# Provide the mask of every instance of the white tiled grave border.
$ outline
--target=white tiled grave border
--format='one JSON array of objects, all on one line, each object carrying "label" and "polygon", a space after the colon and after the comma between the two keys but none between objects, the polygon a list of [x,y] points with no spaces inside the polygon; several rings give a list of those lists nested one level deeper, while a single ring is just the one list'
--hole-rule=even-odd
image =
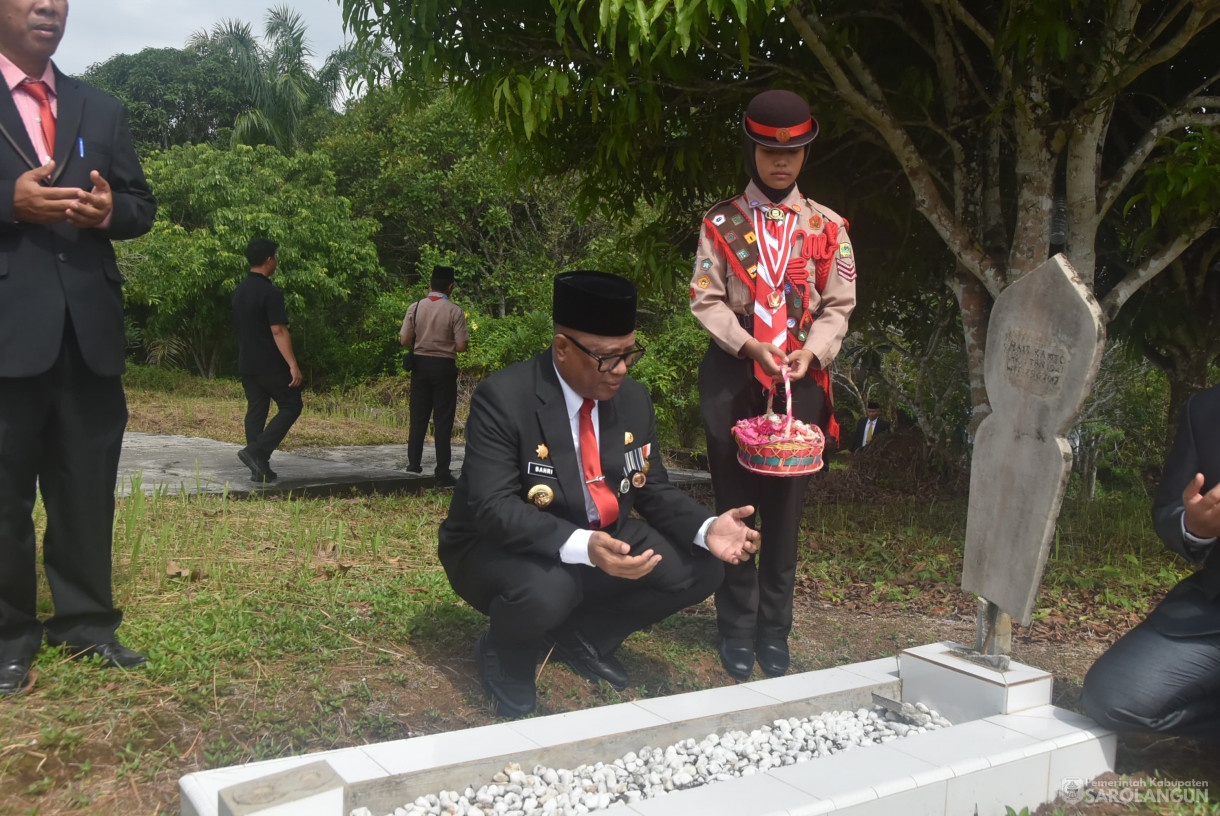
[{"label": "white tiled grave border", "polygon": [[1004,672],[983,668],[949,654],[960,645],[946,642],[909,649],[898,656],[814,672],[402,740],[291,757],[190,774],[180,779],[181,816],[347,816],[355,806],[384,814],[422,794],[483,785],[508,762],[568,768],[610,760],[644,745],[662,746],[727,730],[749,730],[777,719],[873,705],[872,693],[907,702],[923,702],[955,722],[953,727],[634,803],[616,805],[601,812],[614,816],[699,813],[703,816],[849,814],[853,816],[896,814],[948,816],[1004,814],[1006,806],[1033,808],[1056,797],[1065,778],[1089,780],[1114,768],[1115,735],[1082,716],[1049,705],[1052,676],[1015,662]]}]

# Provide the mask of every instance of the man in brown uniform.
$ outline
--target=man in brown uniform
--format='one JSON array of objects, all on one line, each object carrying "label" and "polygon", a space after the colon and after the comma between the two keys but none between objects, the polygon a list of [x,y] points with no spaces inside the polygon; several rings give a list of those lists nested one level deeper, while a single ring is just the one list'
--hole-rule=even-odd
[{"label": "man in brown uniform", "polygon": [[431,291],[427,297],[408,308],[400,332],[400,344],[413,348],[415,361],[410,396],[410,427],[408,445],[408,472],[422,473],[422,453],[430,417],[433,421],[436,458],[435,478],[437,486],[452,487],[457,482],[450,472],[452,431],[455,417],[457,396],[457,353],[467,351],[469,339],[464,311],[449,299],[454,283],[454,268],[446,266],[435,266],[431,278]]},{"label": "man in brown uniform", "polygon": [[819,426],[828,438],[839,436],[831,411],[829,367],[840,347],[855,300],[855,260],[844,217],[799,192],[796,182],[818,128],[804,100],[793,92],[776,90],[761,93],[752,100],[743,118],[745,158],[752,179],[742,195],[714,206],[704,218],[690,289],[692,311],[712,337],[700,370],[700,396],[717,512],[742,504],[756,505],[763,529],[758,561],[726,565],[724,581],[716,595],[722,666],[737,680],[749,678],[755,659],[769,676],[783,675],[789,667],[788,635],[791,628],[799,524],[809,476],[783,477],[751,473],[738,464],[731,428],[737,421],[765,413],[783,365],[789,370],[794,418]]}]

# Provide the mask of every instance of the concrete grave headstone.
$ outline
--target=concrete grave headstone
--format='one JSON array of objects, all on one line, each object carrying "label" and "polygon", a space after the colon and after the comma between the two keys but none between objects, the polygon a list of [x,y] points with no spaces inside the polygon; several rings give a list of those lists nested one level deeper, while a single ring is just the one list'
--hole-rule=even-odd
[{"label": "concrete grave headstone", "polygon": [[992,412],[978,427],[973,452],[962,589],[977,594],[1024,625],[1029,624],[1072,463],[1072,449],[1066,437],[1092,387],[1100,363],[1105,331],[1098,304],[1065,257],[1060,253],[1007,287],[997,298],[990,318],[984,367],[986,388]]}]

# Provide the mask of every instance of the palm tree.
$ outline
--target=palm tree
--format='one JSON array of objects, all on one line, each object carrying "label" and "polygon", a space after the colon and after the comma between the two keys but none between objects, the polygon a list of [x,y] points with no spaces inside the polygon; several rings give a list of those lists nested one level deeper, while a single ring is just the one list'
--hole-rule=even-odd
[{"label": "palm tree", "polygon": [[254,36],[250,24],[231,19],[221,20],[212,30],[195,32],[187,46],[203,52],[222,52],[237,62],[251,98],[251,106],[238,115],[234,124],[232,144],[270,144],[288,155],[297,149],[300,124],[305,115],[319,107],[330,109],[339,99],[353,60],[351,48],[342,48],[329,55],[321,69],[315,69],[309,60],[313,53],[306,38],[306,28],[300,14],[286,5],[272,7],[267,13],[262,43]]}]

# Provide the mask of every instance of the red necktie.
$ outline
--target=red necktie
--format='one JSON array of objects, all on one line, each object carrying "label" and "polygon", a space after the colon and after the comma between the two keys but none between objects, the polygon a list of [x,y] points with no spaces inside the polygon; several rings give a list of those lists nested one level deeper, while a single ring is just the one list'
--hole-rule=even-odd
[{"label": "red necktie", "polygon": [[18,86],[37,101],[39,106],[39,117],[47,155],[53,155],[55,142],[55,119],[50,105],[49,90],[45,83],[41,80],[25,80]]},{"label": "red necktie", "polygon": [[595,529],[609,527],[616,520],[618,512],[618,500],[612,490],[608,487],[602,474],[596,438],[591,418],[594,401],[590,399],[585,399],[580,410],[579,429],[582,465],[585,482],[596,507],[599,518],[592,523]]}]

